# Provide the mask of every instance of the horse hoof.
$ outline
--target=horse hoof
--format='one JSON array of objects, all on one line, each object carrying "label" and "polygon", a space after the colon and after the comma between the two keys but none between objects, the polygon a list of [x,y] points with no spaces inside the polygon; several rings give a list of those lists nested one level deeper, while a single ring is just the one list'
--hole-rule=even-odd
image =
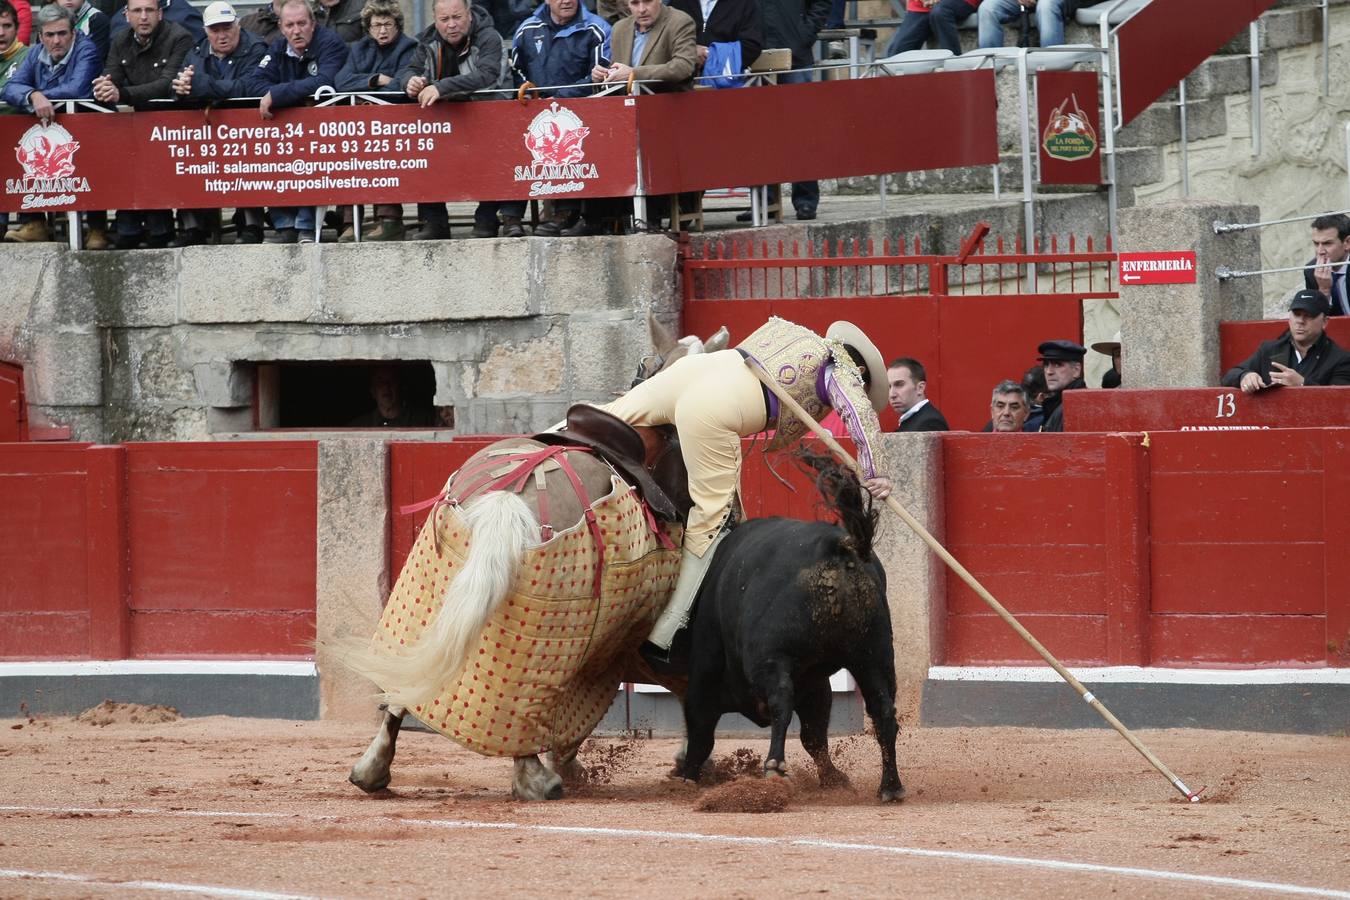
[{"label": "horse hoof", "polygon": [[894,789],[881,789],[878,793],[879,799],[884,803],[900,802],[906,797],[906,790],[902,785]]},{"label": "horse hoof", "polygon": [[349,782],[356,786],[366,793],[372,794],[387,788],[391,779],[388,773],[383,776],[372,781],[368,781],[358,774],[357,768],[353,768],[349,775]]},{"label": "horse hoof", "polygon": [[764,773],[766,776],[771,775],[782,777],[787,777],[788,773],[785,761],[770,759],[764,763]]},{"label": "horse hoof", "polygon": [[846,789],[851,787],[851,783],[848,777],[842,772],[838,770],[827,771],[819,775],[819,781],[821,789]]}]

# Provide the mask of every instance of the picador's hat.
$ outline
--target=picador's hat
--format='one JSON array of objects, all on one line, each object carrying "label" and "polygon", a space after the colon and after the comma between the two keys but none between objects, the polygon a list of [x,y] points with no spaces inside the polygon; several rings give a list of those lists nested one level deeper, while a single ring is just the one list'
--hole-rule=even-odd
[{"label": "picador's hat", "polygon": [[889,385],[886,374],[886,365],[883,357],[878,349],[862,330],[852,323],[840,320],[830,325],[826,333],[827,339],[836,340],[856,350],[863,359],[869,381],[867,392],[875,412],[880,412],[888,406]]}]

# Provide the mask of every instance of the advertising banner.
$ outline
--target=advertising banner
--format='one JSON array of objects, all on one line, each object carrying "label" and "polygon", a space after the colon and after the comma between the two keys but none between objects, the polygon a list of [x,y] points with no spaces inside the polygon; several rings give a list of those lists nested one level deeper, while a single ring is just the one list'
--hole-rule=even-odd
[{"label": "advertising banner", "polygon": [[626,97],[584,99],[443,103],[424,109],[412,104],[286,109],[265,121],[255,109],[67,114],[44,126],[31,116],[0,116],[0,148],[14,147],[13,153],[0,152],[0,210],[41,211],[319,205],[534,198],[632,196],[636,185],[635,99]]},{"label": "advertising banner", "polygon": [[1037,122],[1040,184],[1093,185],[1102,183],[1101,168],[1098,90],[1098,75],[1094,72],[1061,72],[1045,71],[1036,73]]}]

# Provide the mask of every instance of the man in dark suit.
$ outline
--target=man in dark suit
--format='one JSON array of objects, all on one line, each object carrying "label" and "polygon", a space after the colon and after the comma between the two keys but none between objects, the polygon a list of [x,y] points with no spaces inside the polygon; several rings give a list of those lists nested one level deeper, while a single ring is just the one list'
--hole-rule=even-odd
[{"label": "man in dark suit", "polygon": [[1305,288],[1318,291],[1330,304],[1328,315],[1350,315],[1350,296],[1347,292],[1346,274],[1347,268],[1347,257],[1350,253],[1350,217],[1343,214],[1327,214],[1314,219],[1311,226],[1312,240],[1315,256],[1305,264]]},{"label": "man in dark suit", "polygon": [[741,63],[748,69],[759,57],[763,42],[763,29],[759,3],[755,0],[717,0],[705,22],[703,3],[698,0],[671,0],[670,6],[689,15],[695,23],[700,69],[707,58],[709,44],[739,41],[741,48]]},{"label": "man in dark suit", "polygon": [[922,364],[913,358],[901,357],[891,362],[887,370],[890,406],[901,416],[897,432],[946,431],[950,428],[943,415],[926,397],[926,372]]},{"label": "man in dark suit", "polygon": [[1240,388],[1244,393],[1255,393],[1275,386],[1330,385],[1350,385],[1350,355],[1324,333],[1328,311],[1326,299],[1315,290],[1304,289],[1296,293],[1290,304],[1289,329],[1278,339],[1262,342],[1253,356],[1226,372],[1222,380],[1223,386]]}]

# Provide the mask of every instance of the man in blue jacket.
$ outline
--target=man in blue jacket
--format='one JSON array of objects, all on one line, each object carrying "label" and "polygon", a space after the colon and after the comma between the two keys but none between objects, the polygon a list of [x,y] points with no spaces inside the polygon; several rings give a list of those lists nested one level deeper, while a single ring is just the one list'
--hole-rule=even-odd
[{"label": "man in blue jacket", "polygon": [[[591,72],[599,65],[610,66],[610,27],[606,21],[582,6],[579,0],[546,0],[517,30],[512,43],[510,62],[518,86],[528,81],[537,87],[541,96],[582,97],[593,93],[590,84]],[[541,236],[559,236],[563,229],[575,225],[580,213],[580,199],[559,199],[554,202],[554,213],[536,227],[535,234]],[[500,207],[502,221],[509,233],[517,232],[525,207],[525,201],[506,201]]]},{"label": "man in blue jacket", "polygon": [[[71,12],[58,4],[52,3],[36,11],[34,24],[42,46],[31,50],[10,77],[0,97],[12,107],[35,115],[43,125],[51,124],[56,118],[55,101],[90,98],[94,78],[103,68],[93,40],[77,31]],[[5,239],[12,242],[32,242],[47,241],[50,235],[41,214],[21,214],[17,228],[7,233]]]},{"label": "man in blue jacket", "polygon": [[[350,54],[348,46],[334,31],[316,24],[312,9],[305,0],[286,0],[280,10],[279,20],[282,36],[271,44],[266,55],[245,79],[249,94],[260,97],[259,112],[263,119],[273,119],[273,109],[300,105],[309,100],[320,87],[333,87]],[[281,243],[294,243],[304,235],[305,242],[313,241],[314,211],[312,207],[275,207],[271,209],[273,224]]]}]

